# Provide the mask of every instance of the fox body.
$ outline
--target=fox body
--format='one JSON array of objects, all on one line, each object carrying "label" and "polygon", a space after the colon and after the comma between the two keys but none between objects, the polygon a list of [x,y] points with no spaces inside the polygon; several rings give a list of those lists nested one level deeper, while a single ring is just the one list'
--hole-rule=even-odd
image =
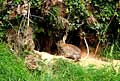
[{"label": "fox body", "polygon": [[70,58],[76,60],[74,61],[78,61],[81,57],[80,53],[81,55],[81,50],[76,46],[71,44],[67,44],[62,41],[59,41],[57,44],[58,50],[61,54],[67,58]]}]

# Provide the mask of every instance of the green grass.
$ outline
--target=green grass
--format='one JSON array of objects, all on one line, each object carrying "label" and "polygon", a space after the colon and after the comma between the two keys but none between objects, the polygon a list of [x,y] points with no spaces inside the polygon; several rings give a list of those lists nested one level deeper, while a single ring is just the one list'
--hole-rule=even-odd
[{"label": "green grass", "polygon": [[83,67],[78,64],[73,63],[65,61],[65,60],[60,59],[56,61],[56,64],[52,65],[52,67],[49,66],[49,69],[48,66],[42,75],[41,73],[42,79],[41,77],[41,81],[120,81],[120,73],[117,73],[112,66],[105,66],[102,68],[100,68],[98,69],[94,67],[96,66],[90,65],[87,67]]},{"label": "green grass", "polygon": [[17,58],[16,57],[15,55],[11,53],[7,47],[3,44],[0,44],[0,81],[38,81],[34,79],[36,78],[33,77],[25,66],[23,61]]},{"label": "green grass", "polygon": [[80,66],[80,65],[76,63],[72,63],[64,60],[62,59],[55,60],[55,62],[54,64],[50,64],[42,66],[42,70],[38,71],[30,71],[25,67],[24,62],[22,59],[18,58],[13,54],[12,54],[6,46],[5,44],[0,44],[0,81],[120,81],[120,69],[118,68],[119,72],[118,70],[119,73],[116,72],[112,66],[105,66],[102,68],[96,69],[95,66],[91,65],[90,65],[87,67]]}]

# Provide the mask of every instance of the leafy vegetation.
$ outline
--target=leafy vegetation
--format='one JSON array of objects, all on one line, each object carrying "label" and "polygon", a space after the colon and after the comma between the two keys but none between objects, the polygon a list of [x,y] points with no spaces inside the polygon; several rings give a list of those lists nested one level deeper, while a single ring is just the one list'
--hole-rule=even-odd
[{"label": "leafy vegetation", "polygon": [[[36,44],[36,48],[40,51],[52,52],[56,51],[56,42],[57,42],[62,39],[63,35],[68,34],[68,37],[66,41],[68,43],[78,44],[76,45],[79,46],[84,42],[81,42],[82,38],[81,35],[83,32],[86,39],[87,39],[88,45],[93,47],[97,49],[97,48],[101,47],[101,55],[109,58],[116,59],[120,59],[120,25],[120,1],[118,0],[65,0],[62,2],[57,1],[59,0],[29,0],[30,4],[30,13],[29,22],[30,22],[29,26],[32,27],[34,36],[34,41]],[[119,73],[120,68],[117,69],[118,71],[115,70],[115,67],[111,66],[107,66],[107,65],[101,68],[95,68],[95,66],[91,65],[87,67],[79,66],[81,65],[73,63],[60,59],[55,61],[55,63],[50,65],[46,65],[42,67],[38,70],[32,71],[28,70],[24,64],[24,59],[21,59],[21,57],[17,57],[9,51],[9,48],[7,48],[5,43],[0,43],[0,81],[119,81],[120,71]],[[6,33],[8,29],[13,29],[17,31],[18,34],[18,30],[19,31],[23,33],[28,19],[28,14],[26,13],[26,9],[25,4],[27,4],[26,0],[0,0],[0,42],[6,41]]]},{"label": "leafy vegetation", "polygon": [[102,54],[103,56],[108,58],[115,59],[119,59],[120,57],[120,51],[118,42],[115,42],[117,43],[111,45],[111,46],[106,47],[108,48],[103,48],[105,49],[101,51],[103,51]]},{"label": "leafy vegetation", "polygon": [[[101,46],[102,45],[104,44],[104,47],[107,47],[108,44],[111,48],[111,44],[115,44],[117,41],[119,45],[119,33],[120,27],[119,29],[120,23],[120,1],[118,0],[114,1],[114,0],[103,1],[105,0],[85,0],[87,1],[81,0],[66,0],[61,3],[62,2],[57,2],[57,0],[53,1],[47,0],[46,1],[42,0],[39,1],[37,0],[36,1],[32,0],[28,1],[31,3],[30,10],[31,10],[30,21],[30,25],[34,30],[34,39],[37,39],[41,48],[38,50],[50,51],[52,46],[54,45],[54,43],[61,39],[65,32],[69,33],[71,30],[73,34],[76,30],[80,32],[79,33],[75,33],[77,35],[81,33],[81,30],[87,34],[86,37],[87,39],[88,37],[87,41],[92,40],[88,43],[90,46],[92,42],[95,42],[91,45],[97,47],[96,46],[99,42]],[[0,8],[1,8],[0,13],[0,26],[1,24],[0,31],[1,31],[0,36],[1,40],[4,39],[6,31],[6,29],[12,28],[15,29],[21,25],[18,23],[22,22],[23,16],[21,15],[24,15],[17,12],[20,12],[15,10],[18,9],[18,5],[20,5],[24,3],[20,0],[16,0],[12,1],[1,0],[0,4],[2,5]],[[90,36],[91,35],[96,38],[95,39],[89,38]],[[36,36],[40,34],[41,35],[42,33],[42,36],[40,37]],[[67,39],[70,41],[71,43],[72,39],[70,38]],[[46,43],[49,42],[49,45]],[[22,0],[24,1],[26,0]]]}]

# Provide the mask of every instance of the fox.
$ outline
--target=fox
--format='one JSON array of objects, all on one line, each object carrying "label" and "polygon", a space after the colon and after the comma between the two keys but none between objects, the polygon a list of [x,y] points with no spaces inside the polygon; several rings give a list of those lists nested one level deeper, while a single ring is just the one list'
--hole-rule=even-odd
[{"label": "fox", "polygon": [[72,59],[76,61],[80,61],[79,60],[81,57],[81,52],[80,48],[79,48],[76,46],[71,44],[67,44],[62,40],[61,40],[56,43],[58,50],[61,54],[62,55],[66,58],[68,58]]}]

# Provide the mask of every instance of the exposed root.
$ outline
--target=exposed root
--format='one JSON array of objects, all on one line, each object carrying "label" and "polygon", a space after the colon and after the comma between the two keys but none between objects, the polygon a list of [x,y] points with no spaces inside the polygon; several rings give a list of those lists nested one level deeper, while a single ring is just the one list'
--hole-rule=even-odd
[{"label": "exposed root", "polygon": [[100,41],[99,41],[95,50],[94,56],[96,56],[97,52],[99,47]]},{"label": "exposed root", "polygon": [[86,38],[84,36],[83,40],[84,39],[87,50],[87,54],[86,57],[85,57],[82,59],[80,60],[86,60],[88,58],[89,54],[89,48]]}]

